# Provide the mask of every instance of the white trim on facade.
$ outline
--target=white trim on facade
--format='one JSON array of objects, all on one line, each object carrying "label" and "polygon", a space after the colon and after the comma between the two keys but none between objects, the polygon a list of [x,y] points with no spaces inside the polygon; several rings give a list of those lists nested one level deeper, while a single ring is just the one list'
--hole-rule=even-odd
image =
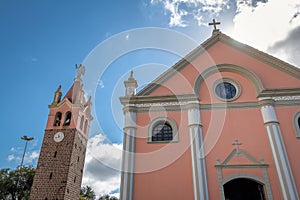
[{"label": "white trim on facade", "polygon": [[[268,136],[274,160],[277,173],[279,180],[282,193],[284,199],[295,200],[299,200],[296,188],[288,158],[282,137],[280,136],[282,135],[276,113],[273,105],[269,102],[261,107],[261,111],[264,122]],[[264,98],[264,100],[270,100],[265,98]]]},{"label": "white trim on facade", "polygon": [[199,105],[197,104],[191,103],[191,107],[188,110],[188,121],[190,136],[191,152],[193,180],[194,194],[194,199],[197,200],[208,200],[209,198],[208,191],[208,187],[206,171],[206,165],[205,163],[203,143],[202,128],[200,114]]}]

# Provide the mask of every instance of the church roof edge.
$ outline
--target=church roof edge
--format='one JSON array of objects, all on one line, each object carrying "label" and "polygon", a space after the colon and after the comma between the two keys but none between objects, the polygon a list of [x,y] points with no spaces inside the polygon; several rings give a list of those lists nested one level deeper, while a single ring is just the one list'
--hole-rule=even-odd
[{"label": "church roof edge", "polygon": [[159,76],[153,81],[145,87],[139,92],[138,91],[137,96],[142,96],[149,95],[163,83],[174,75],[181,70],[197,57],[203,53],[216,43],[219,41],[236,49],[250,56],[267,64],[300,80],[300,69],[294,66],[271,55],[245,44],[238,41],[225,34],[220,31],[218,31],[193,50],[183,58]]}]

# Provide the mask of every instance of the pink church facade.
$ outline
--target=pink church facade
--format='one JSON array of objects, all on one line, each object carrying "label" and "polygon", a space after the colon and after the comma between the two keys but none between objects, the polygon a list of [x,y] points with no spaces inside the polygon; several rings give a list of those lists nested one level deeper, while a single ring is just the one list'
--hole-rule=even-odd
[{"label": "pink church facade", "polygon": [[300,160],[297,155],[300,150],[300,70],[280,60],[246,45],[240,43],[218,31],[214,31],[213,35],[201,45],[142,90],[136,94],[137,83],[132,74],[125,83],[126,91],[125,96],[120,98],[124,108],[124,112],[123,169],[120,196],[122,200],[179,199],[210,199],[214,200],[237,199],[299,199],[300,187]]}]

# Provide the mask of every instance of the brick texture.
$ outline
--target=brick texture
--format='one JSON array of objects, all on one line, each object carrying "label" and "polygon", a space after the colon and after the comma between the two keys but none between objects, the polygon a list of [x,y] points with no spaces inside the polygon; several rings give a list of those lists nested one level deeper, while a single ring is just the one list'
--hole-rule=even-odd
[{"label": "brick texture", "polygon": [[[80,132],[73,128],[74,129],[58,129],[46,130],[45,133],[38,163],[30,197],[31,200],[75,200],[79,199],[80,190],[85,157],[87,140],[82,136]],[[55,133],[60,131],[64,133],[64,139],[60,142],[55,142],[53,138]]]}]

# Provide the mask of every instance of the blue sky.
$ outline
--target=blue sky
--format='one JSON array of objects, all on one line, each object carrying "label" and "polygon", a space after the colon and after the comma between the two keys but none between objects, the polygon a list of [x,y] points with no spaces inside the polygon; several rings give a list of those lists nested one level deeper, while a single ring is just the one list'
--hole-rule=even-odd
[{"label": "blue sky", "polygon": [[[132,43],[137,42],[132,36],[136,29],[151,27],[162,28],[184,34],[200,44],[211,35],[212,27],[206,26],[214,17],[221,22],[221,31],[240,41],[267,52],[295,65],[300,67],[299,52],[300,22],[299,18],[300,10],[299,4],[292,0],[282,1],[271,0],[267,1],[245,0],[191,0],[187,1],[175,0],[132,0],[128,1],[116,0],[112,1],[104,0],[77,1],[39,0],[18,1],[14,0],[0,0],[0,37],[1,77],[0,82],[2,86],[0,102],[2,106],[1,128],[2,132],[0,159],[0,168],[15,168],[19,165],[25,143],[19,138],[24,135],[35,137],[34,141],[29,144],[25,164],[35,166],[42,141],[48,113],[48,106],[52,101],[54,92],[61,83],[64,93],[69,89],[76,74],[75,65],[82,63],[106,41],[111,41],[116,34],[128,33]],[[154,49],[145,48],[121,55],[106,67],[105,73],[99,79],[99,83],[95,93],[94,105],[97,119],[93,123],[99,122],[101,128],[92,128],[90,135],[90,143],[87,158],[84,183],[93,185],[98,193],[109,192],[118,192],[119,173],[109,168],[118,169],[122,139],[121,125],[122,115],[121,106],[114,100],[123,94],[120,84],[127,77],[130,70],[135,68],[137,72],[136,79],[144,85],[160,73],[180,59],[182,55],[175,55],[171,52]],[[142,70],[153,67],[147,74],[147,79],[143,81]],[[102,163],[108,156],[115,157],[113,161]],[[121,48],[121,44],[106,51],[109,52]],[[98,177],[98,181],[92,180],[92,176]],[[99,55],[100,60],[107,55]],[[106,178],[100,179],[105,172]],[[103,150],[107,155],[100,154]]]}]

